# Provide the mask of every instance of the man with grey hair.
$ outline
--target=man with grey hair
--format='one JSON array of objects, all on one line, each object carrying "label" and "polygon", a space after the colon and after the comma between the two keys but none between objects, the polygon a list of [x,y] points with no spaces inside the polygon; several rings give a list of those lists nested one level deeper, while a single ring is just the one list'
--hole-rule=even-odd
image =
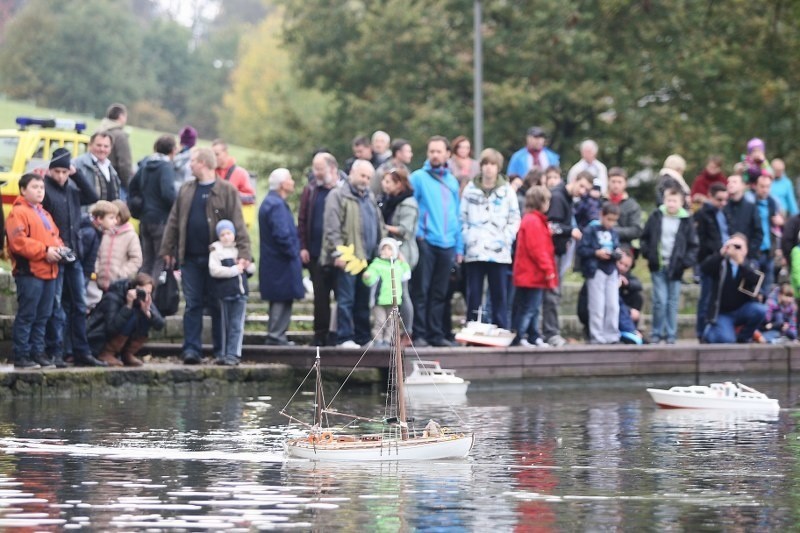
[{"label": "man with grey hair", "polygon": [[292,345],[285,335],[290,323],[293,300],[302,298],[305,292],[302,282],[302,266],[300,258],[300,241],[292,212],[286,200],[294,192],[295,184],[289,171],[283,167],[273,171],[269,177],[269,192],[261,204],[258,215],[260,238],[259,285],[262,300],[269,301],[269,317],[268,332],[265,343],[269,345]]},{"label": "man with grey hair", "polygon": [[378,167],[392,157],[392,153],[390,150],[391,137],[384,131],[378,130],[373,133],[371,140],[373,156],[372,162],[374,167]]},{"label": "man with grey hair", "polygon": [[608,186],[607,166],[596,158],[599,150],[597,143],[591,139],[586,139],[581,143],[580,148],[581,160],[571,167],[567,176],[567,183],[572,183],[580,172],[585,171],[589,172],[593,177],[593,185],[600,187],[602,195],[606,197]]},{"label": "man with grey hair", "polygon": [[371,340],[369,298],[370,290],[362,281],[362,274],[368,263],[375,255],[379,241],[386,235],[382,217],[374,196],[369,189],[370,180],[376,170],[367,160],[356,160],[353,164],[346,184],[331,191],[326,200],[324,214],[324,238],[322,248],[321,264],[334,266],[337,270],[337,327],[338,347],[357,348]]}]

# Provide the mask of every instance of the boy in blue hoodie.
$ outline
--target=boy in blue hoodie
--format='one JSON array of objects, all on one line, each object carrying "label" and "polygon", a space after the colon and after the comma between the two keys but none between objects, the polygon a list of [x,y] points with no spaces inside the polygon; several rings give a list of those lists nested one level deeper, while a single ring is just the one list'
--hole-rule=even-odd
[{"label": "boy in blue hoodie", "polygon": [[649,217],[640,240],[641,254],[648,262],[652,283],[653,319],[651,335],[651,343],[657,343],[664,339],[668,345],[676,342],[678,306],[682,277],[685,269],[692,267],[696,263],[699,244],[694,224],[689,212],[684,207],[684,192],[679,188],[667,188],[663,194],[663,203]]},{"label": "boy in blue hoodie", "polygon": [[607,202],[602,206],[600,220],[593,220],[585,229],[577,249],[577,253],[581,260],[581,270],[586,279],[590,336],[590,342],[596,344],[610,344],[620,342],[619,320],[619,278],[616,262],[621,255],[619,248],[619,238],[614,228],[619,218],[620,210],[619,205]]}]

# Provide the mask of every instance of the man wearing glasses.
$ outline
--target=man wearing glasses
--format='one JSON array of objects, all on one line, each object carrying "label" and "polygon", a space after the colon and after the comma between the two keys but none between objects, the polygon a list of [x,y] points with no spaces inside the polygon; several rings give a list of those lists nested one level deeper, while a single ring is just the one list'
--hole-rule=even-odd
[{"label": "man wearing glasses", "polygon": [[719,251],[705,260],[702,265],[702,272],[710,276],[712,280],[712,291],[707,315],[708,323],[703,335],[703,340],[711,344],[736,342],[743,343],[751,342],[757,327],[764,321],[766,314],[766,306],[758,302],[757,298],[764,275],[750,267],[747,258],[748,250],[747,237],[740,233],[735,233],[725,243]]}]

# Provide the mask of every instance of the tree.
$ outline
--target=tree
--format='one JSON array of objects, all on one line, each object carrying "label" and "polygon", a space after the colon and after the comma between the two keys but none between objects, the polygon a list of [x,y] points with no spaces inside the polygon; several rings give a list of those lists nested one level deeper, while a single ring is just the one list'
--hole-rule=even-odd
[{"label": "tree", "polygon": [[88,111],[100,115],[112,101],[133,102],[148,90],[144,83],[131,83],[131,80],[141,80],[140,53],[141,32],[130,12],[101,0],[88,0],[68,5],[32,0],[7,26],[6,39],[16,46],[5,46],[0,52],[0,89],[12,97],[33,97],[37,104],[73,111]]},{"label": "tree", "polygon": [[[513,2],[484,2],[485,145],[497,147],[507,154],[524,143],[525,128],[538,123],[551,133],[550,141],[567,166],[578,159],[577,146],[586,136],[598,139],[606,163],[636,168],[643,159],[661,162],[668,153],[680,152],[699,170],[709,153],[723,153],[730,163],[737,158],[749,136],[763,136],[776,153],[800,155],[800,150],[792,145],[799,128],[800,86],[797,54],[790,53],[800,45],[800,27],[793,23],[800,12],[797,3],[708,2],[648,0],[588,2],[579,0],[521,0]],[[336,103],[329,108],[326,133],[343,153],[351,136],[380,128],[411,139],[419,147],[429,134],[440,133],[450,136],[472,131],[472,2],[467,0],[355,1],[334,5],[322,0],[286,0],[285,40],[290,47],[303,84],[329,92]]]},{"label": "tree", "polygon": [[308,142],[321,141],[322,123],[329,100],[318,91],[300,87],[295,78],[289,55],[282,44],[281,33],[282,16],[280,12],[274,12],[253,31],[242,39],[239,51],[239,62],[231,77],[231,90],[225,94],[223,102],[225,110],[222,116],[222,132],[227,139],[242,145],[258,147],[275,152],[302,153]]}]

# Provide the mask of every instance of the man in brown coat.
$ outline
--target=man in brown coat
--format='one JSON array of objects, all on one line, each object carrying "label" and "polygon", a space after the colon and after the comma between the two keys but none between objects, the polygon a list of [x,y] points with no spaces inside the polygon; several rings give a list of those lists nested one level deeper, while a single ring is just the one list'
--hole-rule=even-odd
[{"label": "man in brown coat", "polygon": [[214,357],[220,358],[222,354],[222,328],[219,301],[213,293],[214,283],[209,271],[209,245],[215,240],[215,227],[220,220],[227,219],[234,223],[240,262],[245,270],[252,261],[250,241],[244,221],[238,191],[229,183],[215,177],[216,160],[212,149],[194,147],[191,153],[190,165],[196,180],[186,182],[179,191],[177,201],[173,206],[165,227],[160,252],[167,266],[179,265],[181,269],[182,285],[186,306],[183,319],[184,331],[183,358],[185,364],[199,364],[201,360],[202,317],[204,308],[211,309]]}]

